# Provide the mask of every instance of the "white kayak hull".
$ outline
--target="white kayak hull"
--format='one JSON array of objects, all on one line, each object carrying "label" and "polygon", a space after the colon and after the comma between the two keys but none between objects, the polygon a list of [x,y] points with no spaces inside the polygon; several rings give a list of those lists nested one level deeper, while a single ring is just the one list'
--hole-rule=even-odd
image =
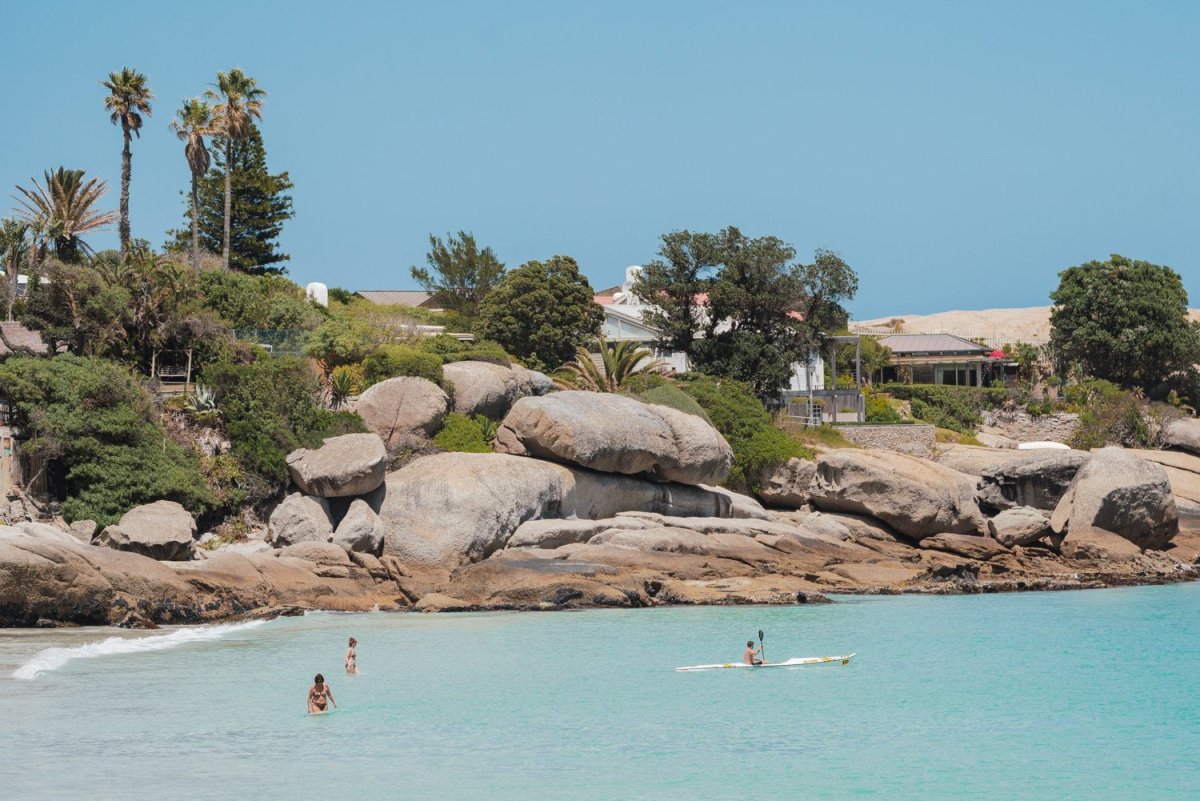
[{"label": "white kayak hull", "polygon": [[794,658],[779,662],[771,662],[760,665],[749,665],[741,663],[728,663],[688,666],[676,668],[677,672],[691,672],[726,669],[793,668],[813,665],[838,664],[846,665],[856,654],[800,658]]}]

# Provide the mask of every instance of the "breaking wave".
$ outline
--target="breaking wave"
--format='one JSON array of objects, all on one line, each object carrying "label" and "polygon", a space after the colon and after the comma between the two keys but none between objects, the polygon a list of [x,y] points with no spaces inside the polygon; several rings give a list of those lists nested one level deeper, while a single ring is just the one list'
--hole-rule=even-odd
[{"label": "breaking wave", "polygon": [[165,650],[192,643],[215,640],[232,633],[260,626],[267,621],[258,620],[231,624],[218,624],[180,629],[166,634],[141,637],[110,637],[101,641],[70,647],[53,647],[40,651],[11,674],[15,679],[32,680],[42,674],[56,670],[74,660]]}]

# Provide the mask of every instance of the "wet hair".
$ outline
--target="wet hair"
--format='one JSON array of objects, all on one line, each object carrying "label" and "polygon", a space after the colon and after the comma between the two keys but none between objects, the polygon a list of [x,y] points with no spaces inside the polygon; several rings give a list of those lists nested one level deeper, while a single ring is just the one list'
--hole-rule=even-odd
[{"label": "wet hair", "polygon": [[747,646],[748,648],[752,648],[754,644],[754,641],[752,640],[747,642]]},{"label": "wet hair", "polygon": [[356,638],[350,637],[349,640],[349,644],[354,646],[357,642]]},{"label": "wet hair", "polygon": [[324,678],[322,674],[318,673],[314,679],[314,684],[324,684]]}]

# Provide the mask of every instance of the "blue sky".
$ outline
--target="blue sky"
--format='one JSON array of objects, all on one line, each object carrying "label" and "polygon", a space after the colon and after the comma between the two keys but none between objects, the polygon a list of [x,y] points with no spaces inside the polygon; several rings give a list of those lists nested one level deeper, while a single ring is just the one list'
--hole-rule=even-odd
[{"label": "blue sky", "polygon": [[[409,288],[409,266],[423,262],[427,234],[470,229],[510,266],[559,253],[573,255],[597,288],[619,282],[624,266],[652,258],[658,235],[673,229],[714,230],[733,223],[752,235],[773,234],[795,244],[805,258],[817,247],[837,250],[861,275],[856,317],[1046,303],[1059,269],[1114,252],[1170,265],[1183,275],[1196,307],[1200,302],[1200,109],[1194,87],[1200,72],[1200,4],[1146,2],[864,3],[642,2],[270,3],[27,3],[6,9],[0,51],[8,98],[0,150],[0,185],[7,189],[62,163],[108,179],[116,207],[121,133],[106,119],[99,80],[126,64],[147,73],[159,101],[134,151],[133,234],[161,244],[165,229],[179,225],[188,175],[181,146],[166,128],[181,99],[201,93],[218,70],[240,65],[269,91],[262,125],[271,168],[292,173],[296,212],[283,237],[293,279],[356,288]],[[99,246],[115,245],[115,230],[93,240]]]}]

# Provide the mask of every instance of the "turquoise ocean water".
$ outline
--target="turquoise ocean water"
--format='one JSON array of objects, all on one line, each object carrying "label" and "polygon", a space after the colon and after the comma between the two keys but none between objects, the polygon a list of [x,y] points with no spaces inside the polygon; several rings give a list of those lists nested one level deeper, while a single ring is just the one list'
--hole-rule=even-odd
[{"label": "turquoise ocean water", "polygon": [[[111,630],[0,632],[0,799],[478,799],[700,799],[728,797],[806,799],[1195,799],[1200,797],[1200,584],[1163,587],[993,596],[843,598],[835,605],[456,615],[318,614],[254,625],[131,634]],[[679,674],[678,665],[734,660],[759,627],[765,629],[767,658],[858,652],[850,666]],[[317,670],[329,679],[340,709],[315,719],[304,714],[305,693]],[[348,635],[358,637],[361,675],[348,679],[340,669]]]}]

